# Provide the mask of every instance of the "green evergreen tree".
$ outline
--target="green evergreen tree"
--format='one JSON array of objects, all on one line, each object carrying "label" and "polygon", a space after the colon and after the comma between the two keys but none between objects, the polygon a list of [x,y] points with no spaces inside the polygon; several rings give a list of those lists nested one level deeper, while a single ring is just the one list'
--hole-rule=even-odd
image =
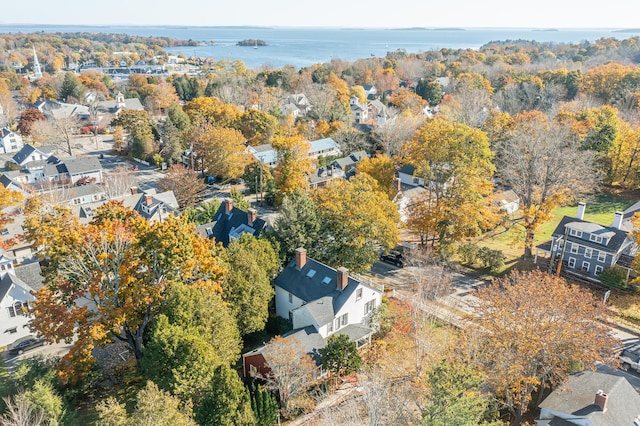
[{"label": "green evergreen tree", "polygon": [[249,392],[242,383],[236,371],[232,370],[229,366],[224,365],[216,367],[210,386],[196,411],[196,420],[199,424],[208,425],[228,426],[253,425],[255,421],[250,402]]},{"label": "green evergreen tree", "polygon": [[251,399],[251,405],[256,423],[256,426],[271,426],[277,423],[278,420],[279,406],[276,399],[271,395],[269,391],[261,386],[256,386],[252,383],[249,388]]}]

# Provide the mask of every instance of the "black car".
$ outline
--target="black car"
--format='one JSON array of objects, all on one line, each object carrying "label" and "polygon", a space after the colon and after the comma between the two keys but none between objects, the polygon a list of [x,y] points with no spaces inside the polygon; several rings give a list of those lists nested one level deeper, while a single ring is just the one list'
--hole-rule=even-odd
[{"label": "black car", "polygon": [[12,355],[20,355],[27,351],[37,347],[43,346],[45,344],[45,340],[40,338],[35,338],[35,337],[23,341],[18,343],[12,347],[8,352]]},{"label": "black car", "polygon": [[387,253],[382,253],[380,256],[380,260],[385,262],[388,263],[393,264],[398,267],[403,267],[404,265],[404,259],[402,254],[398,251],[391,251]]}]

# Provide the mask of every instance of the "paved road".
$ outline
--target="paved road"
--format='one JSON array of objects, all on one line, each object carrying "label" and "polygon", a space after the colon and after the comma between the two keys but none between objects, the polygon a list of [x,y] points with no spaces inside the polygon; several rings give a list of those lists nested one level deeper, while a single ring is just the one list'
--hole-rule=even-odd
[{"label": "paved road", "polygon": [[13,356],[9,355],[8,351],[3,352],[1,356],[9,372],[12,373],[20,361],[31,358],[40,356],[46,358],[51,357],[55,357],[59,358],[65,355],[71,349],[71,344],[67,344],[62,342],[63,343],[46,344],[41,347],[35,348],[26,352],[21,355]]}]

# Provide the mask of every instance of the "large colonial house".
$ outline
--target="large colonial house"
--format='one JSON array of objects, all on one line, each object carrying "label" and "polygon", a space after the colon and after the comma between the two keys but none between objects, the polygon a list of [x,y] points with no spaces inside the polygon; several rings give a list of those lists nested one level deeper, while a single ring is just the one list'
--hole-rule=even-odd
[{"label": "large colonial house", "polygon": [[597,280],[597,276],[606,268],[616,266],[626,269],[629,277],[631,270],[631,263],[637,251],[637,246],[631,237],[622,228],[624,212],[616,212],[612,226],[605,226],[584,220],[585,203],[579,203],[576,217],[564,216],[554,231],[551,240],[536,247],[536,253],[534,263],[538,262],[539,255],[545,255],[555,263],[561,258],[566,272],[575,274],[588,279]]},{"label": "large colonial house", "polygon": [[[335,269],[307,257],[305,248],[298,248],[293,259],[275,279],[275,304],[277,316],[291,320],[294,329],[283,338],[298,340],[305,351],[317,360],[320,349],[324,347],[329,336],[336,334],[346,334],[359,348],[369,343],[375,326],[371,321],[373,312],[381,303],[382,291],[349,276],[349,271],[345,268]],[[264,346],[243,355],[244,374],[248,376],[258,372],[264,375],[268,368],[268,362],[263,353]]]}]

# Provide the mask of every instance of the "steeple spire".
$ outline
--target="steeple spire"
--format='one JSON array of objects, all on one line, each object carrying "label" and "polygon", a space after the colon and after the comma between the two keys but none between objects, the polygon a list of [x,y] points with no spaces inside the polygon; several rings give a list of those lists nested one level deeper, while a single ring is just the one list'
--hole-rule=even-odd
[{"label": "steeple spire", "polygon": [[35,46],[33,46],[33,53],[34,57],[33,64],[34,78],[37,79],[42,78],[42,74],[41,69],[35,48]]}]

